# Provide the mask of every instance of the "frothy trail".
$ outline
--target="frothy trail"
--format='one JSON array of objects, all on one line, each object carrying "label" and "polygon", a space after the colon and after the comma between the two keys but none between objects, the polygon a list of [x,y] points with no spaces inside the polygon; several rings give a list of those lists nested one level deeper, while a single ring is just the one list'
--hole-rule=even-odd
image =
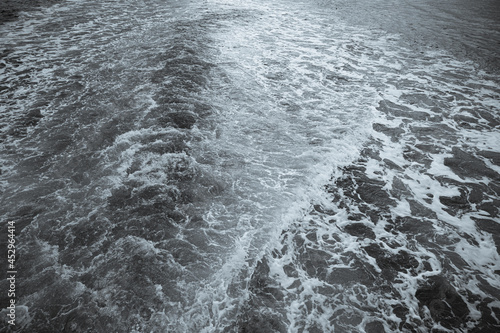
[{"label": "frothy trail", "polygon": [[15,220],[20,229],[20,304],[26,307],[26,327],[31,330],[116,331],[226,332],[247,331],[278,332],[378,331],[483,328],[498,327],[498,233],[494,232],[498,215],[498,146],[494,140],[498,123],[498,78],[474,71],[473,64],[458,62],[445,53],[416,55],[396,43],[398,37],[347,25],[330,14],[306,4],[220,1],[198,2],[69,1],[5,26],[2,76],[7,84],[0,93],[12,104],[2,109],[3,133],[2,188],[3,220]]}]

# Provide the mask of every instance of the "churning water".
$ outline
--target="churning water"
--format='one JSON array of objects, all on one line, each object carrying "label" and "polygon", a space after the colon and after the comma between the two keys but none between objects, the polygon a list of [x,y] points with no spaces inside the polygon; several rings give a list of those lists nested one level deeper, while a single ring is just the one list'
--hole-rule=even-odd
[{"label": "churning water", "polygon": [[1,25],[0,112],[2,223],[15,220],[17,249],[17,326],[28,332],[357,332],[494,330],[500,328],[500,234],[499,230],[500,158],[499,77],[476,71],[473,63],[460,62],[444,52],[417,54],[397,44],[397,36],[346,25],[329,12],[293,1],[112,1],[74,0],[23,16],[19,21]]}]

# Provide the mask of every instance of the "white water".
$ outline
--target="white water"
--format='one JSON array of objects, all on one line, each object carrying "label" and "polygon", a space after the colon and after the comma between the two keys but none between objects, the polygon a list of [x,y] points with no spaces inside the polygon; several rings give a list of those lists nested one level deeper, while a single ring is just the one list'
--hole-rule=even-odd
[{"label": "white water", "polygon": [[[287,331],[362,329],[373,319],[379,318],[390,332],[400,320],[389,306],[401,302],[409,309],[408,322],[421,325],[415,291],[423,278],[444,271],[437,254],[403,234],[387,232],[385,219],[375,225],[366,217],[361,222],[372,228],[384,249],[397,255],[399,249],[410,251],[419,264],[417,272],[399,272],[401,280],[392,286],[400,295],[384,297],[383,288],[331,277],[335,269],[351,268],[355,259],[381,272],[375,260],[362,250],[373,242],[344,233],[349,214],[324,188],[343,175],[341,168],[355,162],[366,144],[376,142],[381,159],[388,159],[405,169],[403,176],[375,159],[367,161],[367,177],[383,180],[391,190],[397,177],[410,189],[409,196],[436,213],[433,230],[455,240],[450,247],[497,288],[498,255],[491,237],[478,232],[469,216],[454,217],[444,211],[438,195],[452,196],[460,193],[438,182],[436,176],[458,177],[442,164],[450,143],[486,144],[485,150],[500,151],[493,131],[483,134],[454,126],[455,132],[434,143],[444,151],[433,156],[431,168],[408,164],[402,156],[406,146],[420,143],[409,131],[398,143],[371,128],[374,123],[397,127],[413,126],[399,117],[388,117],[378,110],[380,100],[401,103],[405,96],[417,92],[432,98],[439,93],[438,105],[449,115],[462,112],[463,105],[498,111],[498,87],[482,74],[474,75],[473,64],[456,62],[443,52],[416,57],[396,43],[398,37],[345,25],[329,13],[296,3],[251,1],[167,2],[69,1],[3,26],[2,45],[12,50],[3,58],[2,79],[8,88],[1,93],[9,103],[0,110],[4,127],[2,182],[6,218],[19,218],[23,206],[38,212],[19,237],[22,256],[43,253],[25,261],[25,285],[33,288],[21,293],[20,302],[28,307],[33,322],[37,322],[49,290],[70,290],[64,299],[51,298],[53,303],[67,305],[66,313],[75,313],[71,327],[83,331],[93,317],[97,331],[105,331],[116,322],[132,331],[217,332],[234,328],[252,296],[250,285],[257,262],[264,257],[269,263],[269,277],[286,290],[283,302],[272,303],[268,310],[285,313]],[[11,128],[25,110],[37,108],[44,116],[35,127],[28,127],[26,135],[12,135]],[[162,118],[166,112],[183,110],[195,115],[198,122],[191,128],[174,128]],[[309,255],[310,248],[327,254],[327,282],[302,265],[319,263]],[[407,200],[401,197],[390,211],[392,217],[413,215]],[[403,105],[433,115],[428,106],[409,102]],[[460,237],[466,231],[480,244],[476,247]],[[39,293],[38,284],[49,273],[50,285]],[[351,313],[350,319],[335,327],[339,313]],[[53,323],[68,321],[63,312],[51,317]],[[291,265],[299,274],[293,279],[282,267]],[[459,277],[455,287],[464,288],[466,278]],[[466,101],[447,99],[461,93]],[[429,192],[435,194],[432,202],[425,201]],[[470,93],[479,85],[481,96]],[[359,212],[356,201],[348,209]],[[306,240],[305,245],[295,243],[298,237]],[[65,140],[70,143],[59,149],[58,143]],[[387,245],[393,241],[400,245],[395,249]],[[189,60],[176,66],[176,59]],[[472,285],[471,291],[483,293]]]}]

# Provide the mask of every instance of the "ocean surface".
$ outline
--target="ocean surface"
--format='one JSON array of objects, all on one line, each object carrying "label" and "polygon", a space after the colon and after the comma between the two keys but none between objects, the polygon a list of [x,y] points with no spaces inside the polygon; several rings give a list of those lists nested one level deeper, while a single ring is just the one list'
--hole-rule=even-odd
[{"label": "ocean surface", "polygon": [[[16,332],[257,332],[500,332],[500,76],[482,71],[471,61],[459,60],[444,50],[416,52],[401,46],[398,35],[348,24],[330,10],[298,1],[250,1],[70,0],[21,15],[20,19],[0,25],[0,219],[2,251],[1,275],[7,273],[7,222],[15,222],[16,258]],[[7,317],[9,280],[0,279],[1,332],[15,332]]]}]

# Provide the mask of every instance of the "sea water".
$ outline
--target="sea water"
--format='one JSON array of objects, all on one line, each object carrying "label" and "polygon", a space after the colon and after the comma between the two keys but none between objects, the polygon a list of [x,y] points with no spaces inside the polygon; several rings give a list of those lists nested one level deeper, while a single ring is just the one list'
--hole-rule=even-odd
[{"label": "sea water", "polygon": [[35,12],[24,13],[20,20],[1,26],[0,92],[2,221],[16,223],[18,324],[28,332],[318,332],[448,331],[498,328],[500,316],[500,271],[498,219],[500,185],[499,78],[476,70],[475,64],[457,60],[445,52],[415,53],[397,43],[399,36],[346,24],[329,11],[292,1],[89,1],[72,0]]}]

